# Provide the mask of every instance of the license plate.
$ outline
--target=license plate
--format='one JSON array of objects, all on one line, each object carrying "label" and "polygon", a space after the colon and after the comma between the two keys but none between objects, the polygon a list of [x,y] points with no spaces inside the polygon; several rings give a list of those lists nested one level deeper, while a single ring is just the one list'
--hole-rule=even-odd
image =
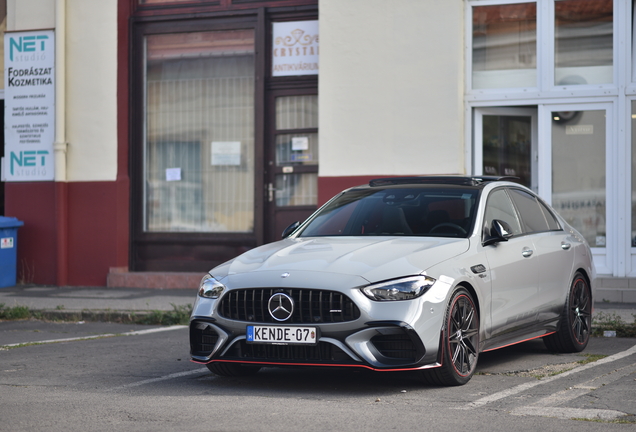
[{"label": "license plate", "polygon": [[279,344],[317,344],[317,329],[313,327],[259,326],[247,326],[246,341],[252,343]]}]

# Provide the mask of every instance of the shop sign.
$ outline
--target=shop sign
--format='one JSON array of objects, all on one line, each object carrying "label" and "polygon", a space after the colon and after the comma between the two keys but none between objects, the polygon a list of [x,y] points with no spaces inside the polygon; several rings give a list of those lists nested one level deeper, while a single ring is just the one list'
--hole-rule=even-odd
[{"label": "shop sign", "polygon": [[5,149],[3,161],[3,177],[5,181],[45,181],[54,179],[53,145],[55,137],[55,40],[53,31],[31,31],[27,32],[4,33],[4,41],[5,135]]},{"label": "shop sign", "polygon": [[318,75],[319,71],[319,31],[318,20],[311,21],[279,22],[273,24],[272,63],[272,76]]}]

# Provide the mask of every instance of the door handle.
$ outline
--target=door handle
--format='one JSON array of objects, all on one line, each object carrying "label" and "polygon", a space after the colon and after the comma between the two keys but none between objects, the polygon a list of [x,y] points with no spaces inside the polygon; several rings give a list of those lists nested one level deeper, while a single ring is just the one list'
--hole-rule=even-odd
[{"label": "door handle", "polygon": [[561,248],[564,250],[569,250],[571,248],[571,244],[570,243],[562,242],[561,244]]},{"label": "door handle", "polygon": [[274,202],[275,192],[279,190],[277,189],[273,186],[273,183],[268,183],[267,187],[268,197],[268,201],[270,202]]},{"label": "door handle", "polygon": [[533,255],[533,250],[527,248],[522,250],[522,256],[527,258]]}]

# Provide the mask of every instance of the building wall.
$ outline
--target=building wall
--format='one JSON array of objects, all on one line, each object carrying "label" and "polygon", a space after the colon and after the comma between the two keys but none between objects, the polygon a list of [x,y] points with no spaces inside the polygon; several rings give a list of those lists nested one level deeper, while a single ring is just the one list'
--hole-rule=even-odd
[{"label": "building wall", "polygon": [[[85,181],[115,181],[117,172],[117,83],[116,79],[117,65],[117,0],[67,0],[67,97],[67,140],[69,144],[67,156],[67,177],[70,182]],[[85,19],[92,16],[100,19]]]},{"label": "building wall", "polygon": [[[19,231],[18,254],[18,280],[25,283],[105,286],[109,267],[127,266],[128,234],[128,201],[129,197],[127,177],[118,177],[117,70],[118,51],[117,0],[66,0],[66,30],[64,36],[56,26],[56,0],[7,0],[7,31],[56,29],[56,38],[66,37],[66,74],[57,73],[56,80],[65,79],[65,134],[60,138],[68,143],[66,159],[66,181],[5,183],[5,215],[17,217],[26,223]],[[61,98],[56,94],[56,103],[61,103]]]},{"label": "building wall", "polygon": [[55,27],[55,0],[7,0],[7,31],[46,29],[51,29]]},{"label": "building wall", "polygon": [[367,176],[464,173],[463,88],[464,76],[464,4],[459,1],[410,1],[390,2],[379,0],[322,0],[319,4],[321,45],[319,93],[320,97],[320,153],[319,192],[321,202],[346,186],[365,181]]}]

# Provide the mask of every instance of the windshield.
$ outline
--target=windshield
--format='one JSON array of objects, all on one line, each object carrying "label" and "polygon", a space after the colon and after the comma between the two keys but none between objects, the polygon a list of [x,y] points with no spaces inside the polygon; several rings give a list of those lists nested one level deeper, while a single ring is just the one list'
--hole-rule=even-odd
[{"label": "windshield", "polygon": [[436,186],[380,189],[376,188],[349,190],[320,210],[300,232],[299,237],[330,236],[416,236],[459,237],[466,238],[472,229],[477,198],[479,194],[479,188],[463,186]]}]

